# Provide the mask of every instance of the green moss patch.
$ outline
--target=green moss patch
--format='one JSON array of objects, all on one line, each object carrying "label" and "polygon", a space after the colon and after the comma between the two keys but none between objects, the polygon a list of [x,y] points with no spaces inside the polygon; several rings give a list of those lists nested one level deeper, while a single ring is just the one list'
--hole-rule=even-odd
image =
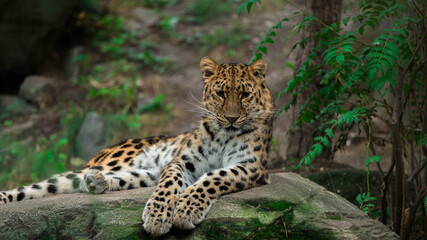
[{"label": "green moss patch", "polygon": [[283,224],[285,218],[279,217],[273,223],[269,224],[264,224],[259,221],[259,219],[231,219],[227,218],[225,219],[209,220],[203,223],[200,227],[200,232],[203,233],[206,239],[218,240],[223,239],[235,239],[239,240],[254,239],[285,239],[287,232]]},{"label": "green moss patch", "polygon": [[288,210],[295,206],[295,204],[285,201],[277,201],[265,199],[260,199],[256,200],[252,200],[244,201],[244,203],[255,207],[259,210],[262,211],[281,211]]},{"label": "green moss patch", "polygon": [[[232,217],[212,219],[204,221],[196,230],[199,234],[205,238],[214,240],[219,239],[239,239],[243,240],[250,239],[296,239],[300,240],[311,239],[334,239],[332,234],[327,233],[318,235],[319,233],[306,228],[306,225],[294,224],[294,212],[296,204],[285,201],[278,201],[266,199],[259,199],[255,200],[249,200],[237,203],[244,208],[243,213],[243,217],[232,218]],[[272,219],[267,222],[266,219]]]}]

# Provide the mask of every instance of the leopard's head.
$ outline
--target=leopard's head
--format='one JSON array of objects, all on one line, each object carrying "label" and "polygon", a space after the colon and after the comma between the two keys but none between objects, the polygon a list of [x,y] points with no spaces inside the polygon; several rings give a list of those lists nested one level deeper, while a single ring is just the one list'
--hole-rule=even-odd
[{"label": "leopard's head", "polygon": [[271,94],[265,83],[265,75],[267,71],[267,64],[265,60],[261,59],[257,60],[250,65],[235,63],[224,64],[218,65],[215,61],[208,57],[201,58],[200,66],[204,83],[203,101],[204,105],[213,121],[216,122],[218,127],[229,131],[233,131],[258,124],[271,124],[271,120],[274,106]]}]

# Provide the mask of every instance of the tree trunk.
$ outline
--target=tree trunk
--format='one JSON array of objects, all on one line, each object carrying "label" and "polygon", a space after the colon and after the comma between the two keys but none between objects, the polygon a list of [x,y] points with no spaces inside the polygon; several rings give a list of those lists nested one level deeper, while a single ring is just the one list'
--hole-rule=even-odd
[{"label": "tree trunk", "polygon": [[[300,127],[296,126],[289,133],[289,138],[287,146],[287,159],[300,159],[305,156],[313,144],[313,138],[317,134],[313,131],[318,127],[314,124],[303,122]],[[342,4],[342,0],[306,0],[306,9],[310,11],[320,20],[327,25],[340,21],[341,16]],[[295,67],[295,72],[299,69],[307,59],[312,50],[318,43],[313,37],[315,33],[321,31],[324,27],[319,23],[315,22],[304,28],[302,34],[302,38],[307,38],[306,44],[298,56]],[[295,105],[292,109],[292,121],[295,122],[301,105],[314,93],[321,89],[320,81],[322,77],[319,73],[314,80],[298,97]],[[329,149],[324,148],[321,156],[316,159],[326,161],[332,153]],[[322,52],[318,51],[313,61],[312,65],[316,65],[322,62]],[[320,68],[315,71],[319,72]]]}]

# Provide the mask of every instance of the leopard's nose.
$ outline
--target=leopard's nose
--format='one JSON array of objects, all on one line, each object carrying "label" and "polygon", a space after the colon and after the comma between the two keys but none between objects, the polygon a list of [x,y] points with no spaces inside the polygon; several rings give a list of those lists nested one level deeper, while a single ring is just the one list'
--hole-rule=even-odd
[{"label": "leopard's nose", "polygon": [[225,116],[225,117],[230,123],[234,123],[240,116]]}]

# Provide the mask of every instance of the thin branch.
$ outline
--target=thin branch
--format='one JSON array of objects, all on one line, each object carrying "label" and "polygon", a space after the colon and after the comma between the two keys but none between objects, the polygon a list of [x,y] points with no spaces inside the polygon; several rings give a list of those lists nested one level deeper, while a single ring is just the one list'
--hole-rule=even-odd
[{"label": "thin branch", "polygon": [[389,168],[386,174],[385,175],[383,180],[390,177],[390,176],[394,169],[395,165],[395,161],[393,160],[392,159],[392,163]]},{"label": "thin branch", "polygon": [[[391,123],[392,143],[392,152],[393,160],[396,166],[395,171],[396,180],[395,183],[395,199],[393,208],[395,208],[395,213],[394,230],[396,234],[401,235],[403,228],[404,206],[405,196],[404,165],[402,158],[402,150],[401,135],[400,128],[401,124],[402,100],[403,89],[406,72],[409,67],[409,61],[405,68],[405,69],[399,77],[396,88],[396,93],[393,106]],[[412,58],[415,57],[413,53]]]},{"label": "thin branch", "polygon": [[400,78],[403,79],[410,67],[415,58],[418,53],[419,49],[421,48],[422,44],[425,39],[426,32],[426,28],[423,28],[422,33],[419,39],[416,47],[413,54],[412,54],[411,58],[407,63],[405,67],[402,71],[400,75]]},{"label": "thin branch", "polygon": [[[381,191],[381,221],[383,224],[387,224],[387,195],[389,184],[389,178],[391,174],[393,171],[395,165],[395,161],[392,159],[392,163],[389,168],[387,172],[383,178],[382,179],[383,181]],[[393,209],[394,208],[390,207],[390,216],[393,221],[394,218],[393,213]]]},{"label": "thin branch", "polygon": [[409,99],[410,94],[413,90],[413,86],[415,82],[418,72],[424,65],[425,64],[427,63],[427,59],[423,59],[425,60],[420,61],[419,65],[418,63],[416,68],[413,72],[413,74],[410,82],[408,86],[408,93],[405,98],[403,105],[403,107],[404,109]]},{"label": "thin branch", "polygon": [[[375,162],[377,167],[380,175],[381,179],[384,179],[384,173],[382,169],[380,164],[376,161]],[[368,139],[372,139],[372,135],[371,133],[371,137],[368,129],[368,126],[366,125],[364,125],[364,129],[367,137]],[[371,152],[374,156],[377,155],[376,152],[375,148],[372,142],[370,145],[369,143],[369,148]]]},{"label": "thin branch", "polygon": [[414,180],[417,175],[424,169],[427,164],[427,159],[424,159],[422,163],[411,175],[408,179],[407,182],[410,183]]},{"label": "thin branch", "polygon": [[412,2],[413,2],[416,9],[418,13],[423,20],[424,29],[425,28],[427,28],[427,24],[425,16],[425,12],[424,9],[421,8],[415,0],[412,0]]},{"label": "thin branch", "polygon": [[390,124],[388,120],[383,118],[383,117],[373,112],[372,115],[373,116],[381,120],[390,127]]},{"label": "thin branch", "polygon": [[409,239],[410,239],[411,229],[412,229],[416,214],[418,208],[423,201],[425,197],[427,194],[427,187],[424,187],[420,192],[420,193],[415,202],[413,206],[411,206],[407,222],[405,225],[402,239],[406,240]]}]

